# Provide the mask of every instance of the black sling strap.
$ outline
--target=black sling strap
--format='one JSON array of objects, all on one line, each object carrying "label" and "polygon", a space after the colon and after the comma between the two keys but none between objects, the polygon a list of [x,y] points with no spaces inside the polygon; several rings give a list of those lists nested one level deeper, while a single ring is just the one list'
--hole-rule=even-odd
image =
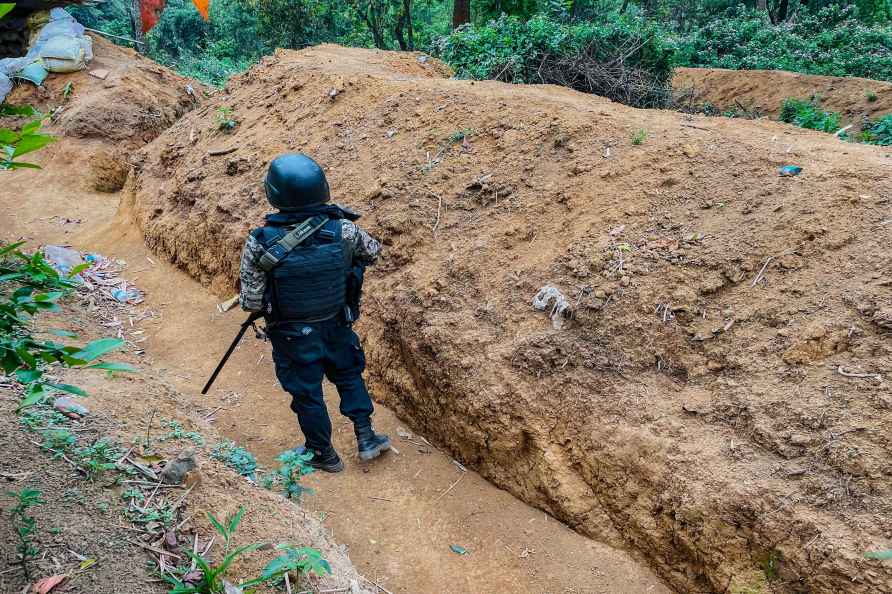
[{"label": "black sling strap", "polygon": [[307,219],[285,235],[263,253],[258,261],[258,265],[267,273],[277,266],[281,260],[287,256],[290,252],[328,222],[329,217],[325,215],[318,215],[310,219]]}]

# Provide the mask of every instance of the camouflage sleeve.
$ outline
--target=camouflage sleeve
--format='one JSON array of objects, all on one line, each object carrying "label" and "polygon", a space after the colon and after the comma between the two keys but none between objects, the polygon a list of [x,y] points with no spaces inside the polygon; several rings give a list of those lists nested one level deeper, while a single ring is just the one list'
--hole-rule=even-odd
[{"label": "camouflage sleeve", "polygon": [[342,235],[344,240],[351,245],[353,252],[353,258],[358,261],[367,265],[374,263],[379,257],[381,250],[381,244],[353,222],[346,220],[342,220]]},{"label": "camouflage sleeve", "polygon": [[261,244],[250,234],[242,251],[240,270],[240,292],[239,301],[243,310],[250,311],[260,311],[263,307],[263,299],[266,286],[266,272],[259,267],[257,263],[263,251]]}]

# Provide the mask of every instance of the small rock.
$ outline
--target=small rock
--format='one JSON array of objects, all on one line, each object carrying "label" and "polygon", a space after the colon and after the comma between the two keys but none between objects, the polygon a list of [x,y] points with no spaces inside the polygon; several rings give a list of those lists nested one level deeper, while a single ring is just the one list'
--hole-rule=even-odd
[{"label": "small rock", "polygon": [[716,372],[721,371],[725,368],[724,364],[718,361],[713,360],[709,360],[707,364],[707,368],[709,371]]},{"label": "small rock", "polygon": [[797,446],[809,446],[812,442],[812,438],[804,434],[799,434],[797,433],[790,436],[789,441],[792,445]]},{"label": "small rock", "polygon": [[620,280],[620,285],[623,287],[628,287],[630,284],[630,277],[626,276],[623,276]]},{"label": "small rock", "polygon": [[605,300],[607,296],[606,292],[602,289],[598,289],[593,292],[593,295],[596,299],[601,300]]},{"label": "small rock", "polygon": [[[192,471],[198,469],[198,465],[195,452],[187,449],[179,453],[176,458],[168,462],[162,470],[160,474],[160,478],[164,484],[168,484],[177,485],[184,484]],[[200,481],[200,477],[196,482],[195,477],[192,477],[193,484]]]},{"label": "small rock", "polygon": [[87,408],[72,400],[71,398],[65,396],[56,398],[53,404],[53,409],[70,418],[78,419],[89,414],[89,412]]}]

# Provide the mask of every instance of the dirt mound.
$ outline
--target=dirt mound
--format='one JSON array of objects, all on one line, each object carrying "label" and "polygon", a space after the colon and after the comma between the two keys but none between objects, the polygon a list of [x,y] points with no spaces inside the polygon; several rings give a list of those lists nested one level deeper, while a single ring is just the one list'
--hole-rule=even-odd
[{"label": "dirt mound", "polygon": [[822,109],[840,113],[844,122],[860,123],[864,117],[873,119],[892,112],[892,83],[855,77],[834,77],[810,75],[784,71],[758,70],[745,71],[701,68],[678,68],[674,71],[673,85],[677,99],[683,104],[698,106],[708,103],[723,111],[738,111],[755,112],[775,119],[779,116],[783,101],[788,98],[804,100],[819,98]]},{"label": "dirt mound", "polygon": [[[774,123],[700,118],[669,112],[636,110],[562,88],[465,81],[406,75],[414,57],[321,45],[301,52],[281,52],[232,82],[216,100],[184,117],[138,155],[128,206],[153,249],[223,294],[234,289],[243,236],[267,210],[260,181],[268,161],[283,150],[307,151],[327,167],[337,199],[366,213],[362,222],[386,243],[385,259],[368,277],[363,326],[375,395],[493,481],[592,537],[639,549],[673,585],[688,592],[892,592],[892,567],[863,559],[863,552],[889,546],[892,404],[887,385],[892,353],[888,331],[892,278],[887,246],[891,215],[887,155],[876,147],[840,145],[834,138]],[[553,321],[530,304],[546,283],[562,291],[573,316]],[[239,124],[231,134],[220,132],[213,117],[218,106],[231,107]],[[805,167],[799,177],[779,177],[777,168],[790,163]]]},{"label": "dirt mound", "polygon": [[180,117],[199,103],[198,94],[203,91],[199,84],[180,76],[131,50],[116,45],[94,34],[93,39],[94,58],[87,70],[67,75],[51,75],[39,89],[27,83],[17,86],[8,99],[9,104],[28,104],[53,115],[53,120],[60,132],[69,137],[102,139],[115,142],[118,149],[137,147],[151,141]]}]

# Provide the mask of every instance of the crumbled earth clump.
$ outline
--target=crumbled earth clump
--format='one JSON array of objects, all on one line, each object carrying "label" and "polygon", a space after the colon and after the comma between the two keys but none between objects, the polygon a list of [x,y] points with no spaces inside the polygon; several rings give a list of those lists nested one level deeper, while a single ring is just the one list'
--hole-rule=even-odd
[{"label": "crumbled earth clump", "polygon": [[[882,148],[841,144],[836,138],[767,121],[742,121],[633,109],[563,88],[451,80],[418,56],[322,45],[298,52],[282,51],[230,82],[223,93],[181,119],[134,158],[135,170],[127,183],[124,210],[138,223],[152,249],[223,295],[236,289],[239,255],[246,234],[268,211],[261,182],[270,159],[285,151],[305,151],[325,166],[336,199],[364,213],[361,223],[384,242],[384,259],[368,274],[362,323],[373,393],[427,435],[497,484],[589,536],[640,551],[670,584],[682,591],[856,593],[892,591],[892,565],[864,558],[864,552],[889,548],[892,537],[892,401],[888,387],[892,362],[888,312],[892,304],[890,156]],[[570,305],[571,318],[557,325],[531,301],[546,284],[557,288]],[[215,119],[218,107],[231,108],[236,127],[224,132]],[[799,176],[780,177],[784,165],[802,166]]]}]

